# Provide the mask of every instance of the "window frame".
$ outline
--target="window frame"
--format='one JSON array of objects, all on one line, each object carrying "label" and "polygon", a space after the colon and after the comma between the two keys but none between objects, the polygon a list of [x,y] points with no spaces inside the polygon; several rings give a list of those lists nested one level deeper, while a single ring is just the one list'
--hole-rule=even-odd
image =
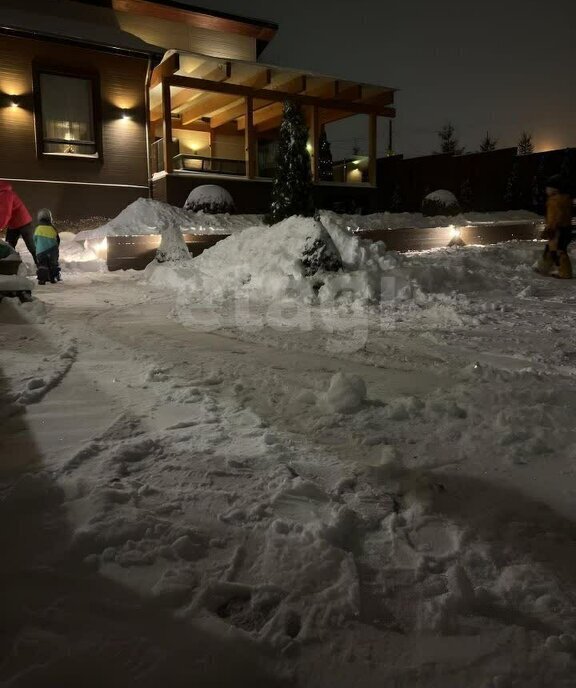
[{"label": "window frame", "polygon": [[[100,79],[98,74],[72,70],[55,68],[47,65],[35,64],[33,68],[34,111],[37,159],[59,159],[95,162],[103,162],[102,124]],[[42,104],[41,75],[48,75],[82,79],[89,82],[91,86],[92,106],[92,117],[93,121],[95,154],[70,153],[48,153],[44,150],[47,140],[44,136],[44,120]]]}]

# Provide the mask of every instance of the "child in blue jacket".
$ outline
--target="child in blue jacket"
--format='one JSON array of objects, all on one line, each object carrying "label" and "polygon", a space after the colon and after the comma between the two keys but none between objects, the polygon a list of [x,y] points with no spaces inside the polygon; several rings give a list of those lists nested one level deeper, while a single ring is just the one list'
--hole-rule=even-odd
[{"label": "child in blue jacket", "polygon": [[51,211],[47,209],[43,209],[38,212],[37,220],[38,222],[34,234],[34,241],[36,250],[37,262],[37,279],[39,284],[42,285],[49,281],[53,283],[60,280],[59,253],[60,238],[57,231],[54,226]]}]

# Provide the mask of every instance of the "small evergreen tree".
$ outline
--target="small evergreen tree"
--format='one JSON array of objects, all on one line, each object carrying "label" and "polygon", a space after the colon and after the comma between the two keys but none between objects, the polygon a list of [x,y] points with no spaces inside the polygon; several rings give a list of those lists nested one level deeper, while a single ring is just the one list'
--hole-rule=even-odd
[{"label": "small evergreen tree", "polygon": [[517,155],[528,155],[534,153],[534,148],[531,135],[525,131],[524,131],[521,136],[517,149]]},{"label": "small evergreen tree", "polygon": [[576,194],[576,150],[572,148],[566,148],[563,158],[560,173],[563,178],[566,182],[570,194],[574,197]]},{"label": "small evergreen tree", "polygon": [[318,176],[321,181],[333,181],[334,174],[333,167],[333,160],[330,143],[329,143],[325,129],[323,127],[319,140],[318,165]]},{"label": "small evergreen tree", "polygon": [[272,224],[294,215],[309,217],[314,216],[314,206],[312,192],[311,162],[309,153],[307,149],[308,129],[302,112],[299,106],[290,100],[284,102],[283,118],[280,130],[276,172],[273,184],[271,206],[268,221]]},{"label": "small evergreen tree", "polygon": [[397,213],[403,211],[403,200],[402,195],[401,188],[399,184],[397,184],[392,192],[390,208],[391,212]]},{"label": "small evergreen tree", "polygon": [[496,150],[497,140],[492,138],[487,131],[486,135],[482,141],[480,147],[480,152],[484,153],[489,152]]},{"label": "small evergreen tree", "polygon": [[473,210],[473,195],[471,182],[469,177],[462,182],[460,189],[459,197],[460,205],[463,211],[467,212]]},{"label": "small evergreen tree", "polygon": [[455,134],[455,127],[449,122],[438,131],[438,135],[440,139],[440,153],[452,155],[460,155],[464,152],[464,148],[459,146],[459,142]]},{"label": "small evergreen tree", "polygon": [[540,159],[536,173],[532,180],[531,191],[531,204],[534,211],[538,213],[543,213],[544,211],[546,198],[545,189],[547,176],[546,169],[546,159],[544,155],[540,155]]},{"label": "small evergreen tree", "polygon": [[521,196],[519,172],[519,167],[518,162],[514,162],[507,183],[504,198],[504,202],[507,209],[519,209],[521,205]]}]

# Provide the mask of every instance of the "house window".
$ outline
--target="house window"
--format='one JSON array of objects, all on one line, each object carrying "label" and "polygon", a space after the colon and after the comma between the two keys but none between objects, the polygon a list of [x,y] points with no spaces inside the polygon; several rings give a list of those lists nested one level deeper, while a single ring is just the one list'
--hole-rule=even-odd
[{"label": "house window", "polygon": [[39,120],[37,124],[40,152],[45,155],[99,158],[94,112],[94,84],[93,79],[40,72],[38,76]]}]

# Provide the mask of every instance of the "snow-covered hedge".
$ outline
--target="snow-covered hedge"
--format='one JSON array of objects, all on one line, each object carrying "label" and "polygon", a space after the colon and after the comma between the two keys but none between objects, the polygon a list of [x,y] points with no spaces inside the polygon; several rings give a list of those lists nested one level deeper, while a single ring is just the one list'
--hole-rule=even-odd
[{"label": "snow-covered hedge", "polygon": [[223,188],[217,185],[203,185],[194,189],[189,195],[183,209],[194,212],[201,212],[213,214],[233,213],[235,209],[234,201],[230,193]]},{"label": "snow-covered hedge", "polygon": [[461,213],[461,209],[458,200],[454,194],[447,190],[437,190],[424,197],[422,204],[422,211],[425,216],[455,216]]}]

